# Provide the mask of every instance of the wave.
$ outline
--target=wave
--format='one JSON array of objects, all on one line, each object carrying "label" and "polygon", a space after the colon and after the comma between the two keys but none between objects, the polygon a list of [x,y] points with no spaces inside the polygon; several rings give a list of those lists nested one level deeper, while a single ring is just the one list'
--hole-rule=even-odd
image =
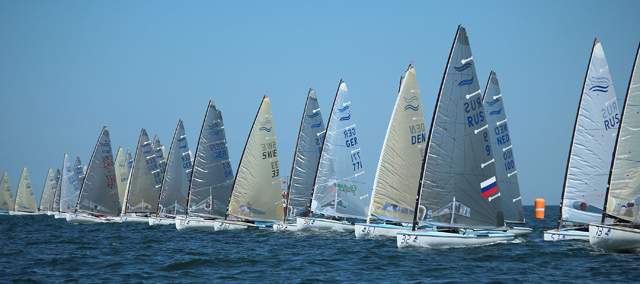
[{"label": "wave", "polygon": [[266,121],[262,122],[259,121],[259,124],[263,126],[264,126],[268,124],[272,123],[272,121],[268,119]]},{"label": "wave", "polygon": [[181,145],[183,146],[179,146],[179,149],[184,149],[188,146],[185,145]]},{"label": "wave", "polygon": [[219,131],[211,131],[210,130],[209,135],[213,135],[218,136],[219,135]]},{"label": "wave", "polygon": [[458,83],[458,86],[462,86],[469,85],[473,84],[474,80],[475,77],[473,75],[471,78],[467,80],[463,80]]},{"label": "wave", "polygon": [[609,85],[595,85],[589,88],[590,91],[601,92],[608,92]]},{"label": "wave", "polygon": [[343,108],[341,109],[336,110],[339,112],[343,112],[349,109],[349,106],[348,105]]},{"label": "wave", "polygon": [[272,126],[271,128],[263,127],[265,126],[261,127],[260,126],[259,131],[263,131],[270,132],[272,131]]},{"label": "wave", "polygon": [[143,154],[148,154],[152,151],[150,150],[146,150],[148,151],[144,151]]},{"label": "wave", "polygon": [[498,98],[492,101],[486,102],[489,106],[492,106],[498,103],[499,101],[500,103],[500,99]]},{"label": "wave", "polygon": [[605,77],[592,77],[590,81],[595,84],[607,84],[607,85],[611,83],[609,78]]},{"label": "wave", "polygon": [[502,109],[498,109],[500,110],[492,111],[488,114],[490,115],[497,115],[501,114]]},{"label": "wave", "polygon": [[350,120],[350,113],[348,116],[340,118],[340,121],[345,121]]},{"label": "wave", "polygon": [[468,62],[458,67],[453,67],[456,71],[460,72],[465,70],[471,67],[472,65],[472,63]]},{"label": "wave", "polygon": [[406,112],[409,109],[413,111],[418,111],[419,109],[419,105],[415,106],[414,106],[410,104],[409,104],[405,106],[404,109]]},{"label": "wave", "polygon": [[318,113],[314,113],[310,115],[307,115],[308,118],[314,118],[320,115],[319,111]]},{"label": "wave", "polygon": [[207,128],[214,128],[218,127],[218,124],[216,123],[214,123],[210,125],[207,125]]},{"label": "wave", "polygon": [[319,128],[320,127],[322,123],[321,122],[316,124],[311,125],[311,128]]},{"label": "wave", "polygon": [[408,99],[403,97],[403,98],[406,103],[410,103],[414,101],[418,101],[419,100],[417,96],[414,96]]}]

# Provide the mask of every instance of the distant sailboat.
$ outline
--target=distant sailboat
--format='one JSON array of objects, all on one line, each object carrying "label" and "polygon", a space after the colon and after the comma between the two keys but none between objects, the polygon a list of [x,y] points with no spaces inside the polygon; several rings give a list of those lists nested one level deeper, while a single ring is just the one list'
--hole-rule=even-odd
[{"label": "distant sailboat", "polygon": [[56,179],[51,168],[49,168],[46,177],[41,196],[39,210],[41,213],[45,213],[51,215],[53,214],[53,207],[55,194],[57,187]]},{"label": "distant sailboat", "polygon": [[372,222],[355,224],[355,231],[356,237],[379,236],[390,236],[395,237],[399,231],[410,231],[412,226],[403,224],[412,224],[416,199],[416,186],[420,181],[420,172],[426,144],[426,132],[424,114],[415,69],[410,65],[405,77],[401,82],[400,88],[384,142],[374,182],[372,205],[370,209],[369,219],[376,219]]},{"label": "distant sailboat", "polygon": [[[640,179],[640,150],[640,134],[640,68],[639,64],[640,56],[640,44],[639,46],[634,63],[625,101],[615,148],[614,158],[609,178],[609,188],[605,198],[606,202],[602,216],[601,223],[589,223],[589,239],[591,244],[596,247],[615,252],[637,252],[640,247],[640,187],[638,187]],[[616,112],[610,111],[609,107],[601,113],[607,116],[605,122],[600,118],[600,123],[614,123]],[[603,84],[598,81],[591,88],[597,87],[599,94],[607,91],[608,87],[613,88],[613,84]]]},{"label": "distant sailboat", "polygon": [[507,231],[519,235],[525,235],[531,233],[533,229],[517,225],[526,224],[524,215],[513,150],[503,99],[496,73],[491,70],[483,98],[483,103],[488,126],[496,169],[496,181],[501,194],[505,223],[507,223]]},{"label": "distant sailboat", "polygon": [[67,215],[67,220],[71,223],[89,223],[122,222],[119,217],[121,208],[119,202],[117,183],[112,150],[108,128],[104,125],[91,157],[87,170],[85,180],[83,184],[75,210],[74,214]]},{"label": "distant sailboat", "polygon": [[180,218],[176,219],[176,229],[181,230],[215,230],[214,219],[223,219],[226,214],[234,178],[233,172],[229,158],[229,152],[227,147],[226,134],[221,112],[217,110],[213,101],[209,101],[202,126],[196,149],[191,181],[189,185],[187,211],[184,219]]},{"label": "distant sailboat", "polygon": [[[491,244],[500,241],[513,240],[515,234],[493,231],[486,231],[504,227],[502,203],[496,182],[496,171],[492,154],[490,136],[482,102],[482,98],[469,41],[465,28],[459,26],[451,50],[441,85],[431,125],[418,193],[419,202],[414,209],[413,231],[398,233],[396,239],[398,248],[413,246],[436,248]],[[437,226],[437,230],[417,231],[419,225]]]},{"label": "distant sailboat", "polygon": [[285,230],[290,231],[297,230],[296,216],[308,216],[310,207],[311,194],[326,130],[323,121],[322,116],[315,91],[310,88],[308,94],[303,114],[296,146],[295,150],[293,163],[287,193],[287,201],[285,205],[285,219],[283,224],[274,224],[274,230],[279,231]]},{"label": "distant sailboat", "polygon": [[163,177],[165,172],[166,166],[166,154],[164,148],[164,147],[161,143],[158,135],[155,135],[153,143],[153,147],[156,158],[157,163],[160,170],[161,177]]},{"label": "distant sailboat", "polygon": [[77,157],[74,167],[74,172],[79,189],[80,187],[81,189],[85,178],[85,173],[86,171],[85,166],[83,166],[79,157]]},{"label": "distant sailboat", "polygon": [[0,214],[5,215],[9,214],[9,212],[14,210],[15,203],[13,194],[8,176],[5,170],[0,181]]},{"label": "distant sailboat", "polygon": [[119,147],[115,160],[115,169],[116,177],[118,185],[118,189],[119,203],[121,207],[121,212],[124,211],[124,199],[126,198],[125,193],[126,195],[126,189],[128,184],[129,174],[125,157],[122,147]]},{"label": "distant sailboat", "polygon": [[595,223],[600,221],[602,215],[609,175],[612,163],[614,147],[619,125],[619,112],[617,104],[617,100],[602,45],[595,39],[584,83],[577,114],[571,146],[568,159],[557,229],[544,231],[543,240],[550,241],[576,239],[589,240],[588,223]]},{"label": "distant sailboat", "polygon": [[146,130],[142,129],[140,135],[134,160],[134,165],[129,179],[129,183],[127,187],[125,210],[122,217],[122,221],[141,222],[148,223],[148,218],[151,213],[157,212],[158,200],[162,179],[160,168],[158,167],[156,155],[153,150],[152,144],[149,140]]},{"label": "distant sailboat", "polygon": [[74,171],[74,167],[72,166],[71,161],[66,153],[65,153],[63,161],[61,181],[60,184],[60,194],[59,213],[61,213],[55,216],[58,218],[65,217],[65,213],[66,214],[74,212],[80,190]]},{"label": "distant sailboat", "polygon": [[12,215],[23,215],[38,214],[38,210],[35,199],[30,179],[26,167],[24,167],[21,176],[16,195],[16,198],[14,210],[9,213]]},{"label": "distant sailboat", "polygon": [[126,158],[125,160],[127,167],[128,173],[126,174],[130,175],[131,172],[133,167],[133,157],[132,157],[130,149],[128,147],[127,152]]},{"label": "distant sailboat", "polygon": [[179,120],[170,148],[169,154],[166,161],[166,167],[163,179],[158,209],[156,216],[149,219],[149,225],[171,224],[175,224],[175,218],[179,215],[186,215],[187,197],[192,174],[192,165],[190,153],[182,120]]},{"label": "distant sailboat", "polygon": [[278,153],[272,112],[269,98],[265,94],[253,123],[237,170],[227,211],[228,216],[223,220],[216,221],[215,230],[224,230],[241,229],[254,226],[253,222],[281,223],[284,217],[284,209],[283,205]]},{"label": "distant sailboat", "polygon": [[62,216],[60,213],[60,200],[61,192],[62,174],[60,170],[61,169],[57,169],[55,174],[56,186],[56,187],[53,204],[53,214],[55,218],[61,218]]},{"label": "distant sailboat", "polygon": [[316,217],[297,217],[297,229],[354,231],[354,225],[345,218],[366,219],[368,215],[371,195],[371,189],[367,188],[362,159],[360,144],[357,134],[355,121],[352,115],[352,108],[345,82],[341,80],[338,87],[329,119],[318,168],[315,179],[311,203],[311,211]]}]

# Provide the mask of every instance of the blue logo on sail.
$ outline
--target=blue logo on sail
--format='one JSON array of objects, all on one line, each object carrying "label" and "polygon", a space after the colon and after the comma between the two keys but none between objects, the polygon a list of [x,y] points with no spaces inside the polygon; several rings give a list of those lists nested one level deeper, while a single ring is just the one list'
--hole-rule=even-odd
[{"label": "blue logo on sail", "polygon": [[264,126],[271,123],[273,122],[271,121],[267,119],[267,120],[263,122],[259,122],[261,126],[262,125]]},{"label": "blue logo on sail", "polygon": [[500,99],[498,98],[494,100],[486,103],[490,106],[492,106],[498,103],[499,101],[500,103]]},{"label": "blue logo on sail", "polygon": [[311,128],[319,128],[320,127],[322,123],[319,123],[311,125]]},{"label": "blue logo on sail", "polygon": [[414,97],[408,98],[408,99],[403,97],[404,101],[409,104],[410,103],[412,103],[414,101],[418,101],[418,97],[416,96],[412,96]]},{"label": "blue logo on sail", "polygon": [[319,115],[320,115],[319,111],[318,113],[310,114],[312,115],[307,115],[308,118],[314,118],[318,116]]},{"label": "blue logo on sail", "polygon": [[268,128],[263,126],[264,127],[260,127],[259,130],[259,131],[263,131],[270,132],[272,131],[272,128]]},{"label": "blue logo on sail", "polygon": [[209,129],[218,127],[218,124],[216,123],[214,123],[210,125],[207,125],[208,130]]},{"label": "blue logo on sail", "polygon": [[185,145],[181,145],[183,146],[179,146],[179,149],[184,149],[188,146]]},{"label": "blue logo on sail", "polygon": [[218,136],[219,135],[219,131],[211,131],[210,130],[209,135],[213,135]]},{"label": "blue logo on sail", "polygon": [[471,78],[467,80],[463,80],[458,83],[458,86],[462,86],[469,85],[473,84],[474,80],[474,76],[471,77]]},{"label": "blue logo on sail", "polygon": [[340,118],[340,121],[345,121],[350,120],[350,113],[348,116]]},{"label": "blue logo on sail", "polygon": [[496,111],[492,111],[488,114],[492,116],[494,115],[498,115],[501,114],[502,109],[500,109]]},{"label": "blue logo on sail", "polygon": [[147,154],[151,152],[151,150],[146,150],[148,151],[144,151],[143,154]]},{"label": "blue logo on sail", "polygon": [[590,91],[597,92],[608,92],[608,89],[610,84],[610,80],[606,77],[592,77],[591,79],[591,83],[595,84],[593,86],[589,88]]},{"label": "blue logo on sail", "polygon": [[343,112],[349,109],[349,106],[348,105],[343,108],[341,109],[336,110],[339,112]]},{"label": "blue logo on sail", "polygon": [[464,71],[465,70],[471,67],[472,65],[472,63],[468,62],[460,66],[456,67],[453,68],[458,72]]},{"label": "blue logo on sail", "polygon": [[415,106],[414,106],[410,104],[409,104],[403,108],[405,109],[403,110],[408,111],[406,110],[418,111],[419,109],[419,105]]}]

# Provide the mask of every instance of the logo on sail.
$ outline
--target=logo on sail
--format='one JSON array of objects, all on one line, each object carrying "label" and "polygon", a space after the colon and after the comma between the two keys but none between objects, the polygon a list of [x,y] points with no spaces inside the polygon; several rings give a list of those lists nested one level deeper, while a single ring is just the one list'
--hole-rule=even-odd
[{"label": "logo on sail", "polygon": [[308,118],[314,118],[320,115],[319,111],[318,113],[314,113],[310,115],[307,115]]},{"label": "logo on sail", "polygon": [[273,122],[272,121],[268,119],[266,121],[262,122],[259,121],[260,125],[264,126],[269,124]]},{"label": "logo on sail", "polygon": [[482,198],[486,198],[492,195],[493,194],[498,192],[497,182],[496,181],[496,177],[494,176],[479,184],[481,185]]},{"label": "logo on sail", "polygon": [[339,112],[343,112],[349,109],[349,105],[345,106],[344,108],[336,110]]},{"label": "logo on sail", "polygon": [[357,189],[356,185],[351,185],[334,183],[333,188],[332,186],[329,190],[330,193],[335,191],[338,190],[342,191],[345,193],[353,193],[354,196],[356,196],[356,193]]},{"label": "logo on sail", "polygon": [[500,103],[500,99],[498,98],[492,101],[487,102],[488,105],[491,106],[492,106],[498,103],[499,101]]},{"label": "logo on sail", "polygon": [[458,83],[458,86],[462,86],[469,85],[473,84],[474,80],[474,76],[471,77],[471,78],[467,80],[463,80]]},{"label": "logo on sail", "polygon": [[405,106],[404,109],[406,111],[410,109],[410,110],[414,111],[418,111],[419,109],[419,105],[415,106],[414,106],[410,104],[409,104]]},{"label": "logo on sail", "polygon": [[453,68],[458,72],[464,71],[465,70],[471,67],[472,65],[472,63],[468,62],[460,66],[456,67]]},{"label": "logo on sail", "polygon": [[268,128],[263,126],[264,127],[260,127],[259,130],[259,131],[263,131],[270,132],[272,131],[272,127]]},{"label": "logo on sail", "polygon": [[218,136],[219,135],[219,131],[215,130],[214,131],[210,131],[209,134],[209,135],[213,135]]},{"label": "logo on sail", "polygon": [[593,86],[589,88],[590,91],[597,92],[608,92],[608,89],[610,84],[610,80],[606,77],[592,77],[591,79],[591,83],[595,84]]},{"label": "logo on sail", "polygon": [[498,109],[500,110],[492,111],[488,114],[490,115],[497,115],[501,114],[502,109]]},{"label": "logo on sail", "polygon": [[311,128],[319,128],[320,127],[322,123],[321,122],[316,124],[311,125]]},{"label": "logo on sail", "polygon": [[345,121],[350,120],[350,113],[349,115],[345,117],[341,117],[340,120],[341,121]]},{"label": "logo on sail", "polygon": [[207,128],[210,129],[218,127],[218,124],[216,123],[214,123],[210,125],[207,125]]},{"label": "logo on sail", "polygon": [[148,151],[144,151],[143,154],[148,154],[152,151],[150,150],[146,150]]},{"label": "logo on sail", "polygon": [[414,101],[418,101],[418,97],[416,96],[412,96],[414,97],[408,98],[408,99],[403,97],[404,101],[409,104],[410,103]]},{"label": "logo on sail", "polygon": [[188,146],[185,145],[181,145],[183,146],[179,146],[179,149],[184,149]]}]

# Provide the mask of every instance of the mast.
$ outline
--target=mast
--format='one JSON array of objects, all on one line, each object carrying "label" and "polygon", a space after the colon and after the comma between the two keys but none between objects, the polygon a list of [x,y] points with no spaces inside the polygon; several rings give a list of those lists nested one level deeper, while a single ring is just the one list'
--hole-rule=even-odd
[{"label": "mast", "polygon": [[564,203],[565,193],[568,180],[569,169],[573,150],[573,146],[579,117],[585,91],[586,83],[588,78],[589,70],[593,56],[593,52],[597,43],[599,43],[595,37],[586,73],[580,98],[580,103],[579,103],[575,121],[568,157],[567,165],[565,173],[565,179],[564,181],[559,213],[557,230],[560,230],[562,223],[562,215]]},{"label": "mast", "polygon": [[420,175],[420,180],[416,196],[416,204],[414,210],[414,218],[412,227],[412,231],[415,231],[418,223],[418,211],[420,203],[423,182],[424,180],[424,171],[426,164],[427,159],[430,148],[430,143],[433,132],[436,117],[439,107],[440,98],[443,91],[444,84],[449,68],[454,49],[456,45],[461,25],[459,23],[454,39],[447,62],[440,88],[436,103],[436,108],[435,106],[434,111],[427,141],[429,141],[426,146],[425,152],[425,156],[423,157]]},{"label": "mast", "polygon": [[622,130],[622,125],[627,108],[627,103],[635,73],[636,65],[637,65],[640,53],[640,43],[639,43],[635,59],[629,81],[624,103],[624,107],[620,119],[620,125],[619,125],[615,143],[614,148],[613,156],[609,174],[608,185],[605,196],[601,223],[604,224],[607,215],[607,206],[609,198],[610,188],[612,180],[613,173],[613,169],[615,164],[616,158],[618,151],[618,145],[620,137],[620,133]]}]

